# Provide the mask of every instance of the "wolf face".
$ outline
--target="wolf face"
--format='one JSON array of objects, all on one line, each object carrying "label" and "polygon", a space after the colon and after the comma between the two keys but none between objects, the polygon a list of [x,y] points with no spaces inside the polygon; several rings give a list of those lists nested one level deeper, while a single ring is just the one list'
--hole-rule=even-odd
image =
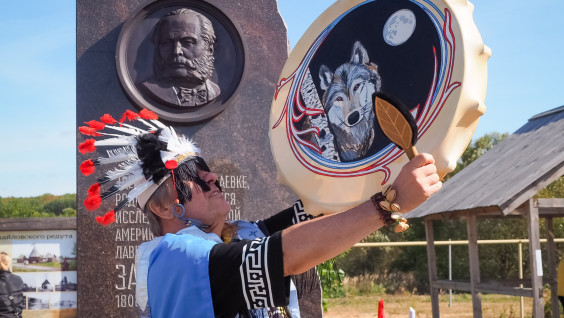
[{"label": "wolf face", "polygon": [[319,73],[321,89],[325,91],[322,101],[328,119],[329,127],[334,136],[335,147],[339,154],[342,161],[354,161],[365,156],[374,140],[374,112],[372,104],[372,96],[375,92],[379,92],[381,87],[381,79],[377,71],[377,65],[370,62],[367,52],[361,43],[357,41],[354,45],[350,61],[339,66],[334,73],[325,65],[321,65]]}]

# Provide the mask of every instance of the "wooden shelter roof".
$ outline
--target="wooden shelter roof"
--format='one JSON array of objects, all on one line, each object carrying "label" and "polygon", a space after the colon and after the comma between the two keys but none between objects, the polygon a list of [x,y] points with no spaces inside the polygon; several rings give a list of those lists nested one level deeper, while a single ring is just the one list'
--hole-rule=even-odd
[{"label": "wooden shelter roof", "polygon": [[529,119],[527,123],[446,182],[442,190],[416,209],[405,215],[409,218],[423,217],[435,214],[443,214],[457,212],[492,212],[507,215],[515,210],[542,189],[559,177],[564,174],[564,105],[557,108],[538,114]]}]

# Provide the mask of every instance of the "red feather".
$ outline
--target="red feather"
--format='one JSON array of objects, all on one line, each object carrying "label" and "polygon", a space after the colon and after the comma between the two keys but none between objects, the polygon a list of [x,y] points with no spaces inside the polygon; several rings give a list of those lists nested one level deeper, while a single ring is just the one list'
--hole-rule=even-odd
[{"label": "red feather", "polygon": [[126,110],[124,114],[122,116],[119,122],[121,123],[125,122],[126,119],[130,121],[137,120],[135,119],[139,118],[139,114],[136,113],[130,110]]},{"label": "red feather", "polygon": [[93,211],[99,208],[101,204],[101,198],[98,194],[98,196],[90,196],[85,199],[83,203],[84,203],[85,208],[90,211]]},{"label": "red feather", "polygon": [[99,183],[95,183],[91,185],[88,190],[88,196],[90,197],[95,196],[99,196],[100,194],[100,185]]},{"label": "red feather", "polygon": [[96,149],[95,144],[94,146],[95,140],[93,139],[87,139],[87,140],[80,144],[79,143],[78,150],[83,154],[85,154],[90,152],[94,152]]},{"label": "red feather", "polygon": [[172,170],[176,168],[177,168],[178,164],[179,163],[175,160],[169,160],[165,163],[165,167],[170,170]]},{"label": "red feather", "polygon": [[112,116],[108,114],[104,114],[100,119],[104,124],[114,124],[118,122],[112,117]]},{"label": "red feather", "polygon": [[95,172],[95,166],[94,162],[90,159],[86,160],[80,165],[80,170],[83,174],[83,175],[87,176]]},{"label": "red feather", "polygon": [[91,120],[91,121],[86,122],[87,125],[96,130],[103,130],[105,128],[105,124],[101,122],[95,120]]},{"label": "red feather", "polygon": [[114,209],[108,212],[103,216],[102,217],[98,216],[96,217],[96,221],[101,224],[101,225],[106,226],[115,222],[116,222]]},{"label": "red feather", "polygon": [[139,114],[142,119],[151,120],[156,120],[158,119],[158,115],[156,113],[146,109],[142,109]]},{"label": "red feather", "polygon": [[97,133],[97,130],[93,128],[85,126],[81,126],[80,128],[79,126],[79,130],[82,134],[90,136],[101,136],[101,134]]}]

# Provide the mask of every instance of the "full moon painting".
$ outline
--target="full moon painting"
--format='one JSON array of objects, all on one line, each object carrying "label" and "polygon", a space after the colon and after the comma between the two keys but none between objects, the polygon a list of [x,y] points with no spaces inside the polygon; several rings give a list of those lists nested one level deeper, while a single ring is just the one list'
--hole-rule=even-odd
[{"label": "full moon painting", "polygon": [[400,45],[406,42],[412,35],[416,25],[416,20],[415,16],[413,12],[407,9],[404,9],[397,11],[389,17],[384,26],[383,33],[384,39],[387,44],[394,46]]}]

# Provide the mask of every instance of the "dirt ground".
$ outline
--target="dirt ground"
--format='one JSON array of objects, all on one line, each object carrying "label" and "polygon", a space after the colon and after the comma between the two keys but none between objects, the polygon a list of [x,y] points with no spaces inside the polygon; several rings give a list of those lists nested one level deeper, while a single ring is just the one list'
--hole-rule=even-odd
[{"label": "dirt ground", "polygon": [[[432,317],[432,312],[430,296],[410,295],[403,295],[399,296],[391,295],[373,296],[364,296],[330,299],[328,311],[324,315],[325,318],[359,318],[378,317],[378,304],[380,299],[384,299],[384,307],[386,314],[386,318],[408,318],[410,306],[415,309],[417,318],[428,318]],[[486,295],[482,300],[482,316],[485,318],[516,318],[521,317],[520,310],[520,298],[500,295]],[[473,317],[473,311],[471,298],[466,295],[457,297],[456,294],[451,308],[449,306],[448,295],[440,297],[440,318],[454,318]],[[531,317],[532,307],[532,300],[529,298],[524,298],[524,317]]]}]

